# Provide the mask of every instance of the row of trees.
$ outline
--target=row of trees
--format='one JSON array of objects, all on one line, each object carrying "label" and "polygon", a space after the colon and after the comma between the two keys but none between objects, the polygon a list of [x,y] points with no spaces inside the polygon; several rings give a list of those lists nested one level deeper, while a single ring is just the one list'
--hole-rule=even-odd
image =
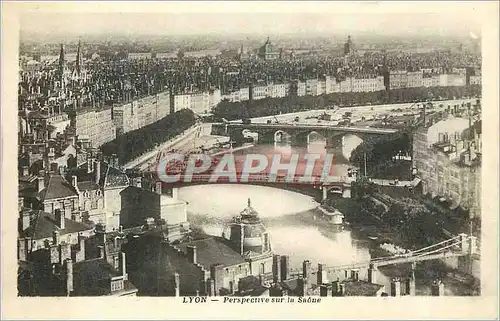
[{"label": "row of trees", "polygon": [[377,191],[377,187],[366,178],[362,177],[352,184],[352,188],[353,198],[358,207],[355,213],[349,217],[350,220],[362,222],[373,215],[381,218],[384,224],[391,227],[398,235],[404,243],[416,247],[420,247],[432,244],[441,236],[444,223],[444,216],[437,211],[417,200],[409,198],[396,199],[392,198],[390,203],[385,207],[378,202],[374,201],[373,197]]},{"label": "row of trees", "polygon": [[399,200],[393,200],[389,210],[382,215],[382,219],[386,222],[393,228],[397,230],[399,235],[405,243],[413,245],[417,247],[435,243],[436,239],[442,234],[443,220],[442,215],[436,212],[431,210],[423,204],[411,198],[404,198]]},{"label": "row of trees", "polygon": [[220,118],[225,118],[229,120],[258,117],[318,109],[323,109],[334,106],[339,106],[344,107],[358,105],[397,103],[413,102],[428,99],[442,99],[444,100],[478,96],[481,94],[481,85],[471,85],[469,86],[443,87],[415,88],[408,88],[394,89],[389,91],[365,92],[353,92],[325,94],[320,96],[289,96],[282,98],[269,98],[258,100],[242,102],[235,102],[223,101],[217,106],[213,110],[214,115]]},{"label": "row of trees", "polygon": [[411,134],[406,129],[392,134],[380,136],[370,136],[353,150],[351,154],[350,161],[352,164],[356,164],[359,168],[363,168],[366,154],[366,163],[369,164],[370,172],[372,173],[377,171],[378,167],[384,167],[391,166],[393,162],[393,157],[397,155],[403,155],[410,154],[411,150]]},{"label": "row of trees", "polygon": [[188,109],[182,109],[173,114],[168,115],[162,119],[154,123],[133,131],[126,133],[103,145],[101,149],[104,155],[109,156],[114,154],[118,155],[120,163],[125,163],[141,155],[158,147],[159,145],[176,136],[195,124],[196,119],[194,113]]}]

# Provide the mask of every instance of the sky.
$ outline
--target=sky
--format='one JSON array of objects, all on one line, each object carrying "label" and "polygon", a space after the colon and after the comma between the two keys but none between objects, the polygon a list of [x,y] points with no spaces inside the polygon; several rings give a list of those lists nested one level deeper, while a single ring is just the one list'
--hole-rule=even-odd
[{"label": "sky", "polygon": [[20,24],[21,34],[69,34],[74,35],[99,34],[168,35],[219,34],[278,34],[283,33],[322,34],[371,33],[388,35],[425,34],[465,35],[472,31],[480,34],[479,24],[471,15],[458,14],[450,10],[427,10],[432,13],[424,13],[420,10],[407,9],[404,13],[376,10],[361,10],[356,14],[334,10],[331,6],[325,10],[314,10],[310,12],[276,12],[276,8],[271,12],[266,8],[254,8],[246,12],[226,10],[221,12],[129,12],[110,12],[106,13],[74,11],[57,13],[40,11],[25,12],[21,15]]}]

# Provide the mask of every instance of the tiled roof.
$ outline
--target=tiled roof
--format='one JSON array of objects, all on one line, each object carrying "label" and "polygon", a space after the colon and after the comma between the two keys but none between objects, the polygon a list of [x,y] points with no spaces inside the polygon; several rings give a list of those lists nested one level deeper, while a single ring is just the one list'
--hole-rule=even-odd
[{"label": "tiled roof", "polygon": [[49,181],[46,188],[43,189],[39,194],[40,200],[44,201],[45,200],[49,200],[69,197],[73,196],[77,196],[76,192],[69,182],[60,175],[53,175],[49,177]]},{"label": "tiled roof", "polygon": [[73,272],[74,290],[73,295],[82,296],[96,296],[109,295],[111,290],[110,286],[107,286],[107,282],[102,282],[104,281],[121,274],[113,268],[105,259],[97,258],[97,259],[81,261],[73,264]]},{"label": "tiled roof", "polygon": [[99,189],[99,185],[98,185],[93,181],[86,181],[82,182],[78,182],[78,188],[80,191],[93,190],[97,190]]},{"label": "tiled roof", "polygon": [[370,283],[366,281],[363,281],[359,280],[357,281],[344,281],[345,287],[345,296],[375,296],[379,290],[383,287],[383,285]]},{"label": "tiled roof", "polygon": [[23,232],[24,236],[29,236],[36,240],[47,238],[51,237],[54,231],[58,230],[61,236],[66,234],[90,230],[93,229],[89,225],[69,219],[65,219],[65,229],[60,229],[57,224],[54,215],[40,211],[38,213],[34,214],[35,216],[32,227],[31,226]]},{"label": "tiled roof", "polygon": [[119,170],[113,167],[108,166],[107,168],[105,177],[104,182],[104,187],[115,187],[128,186],[130,182],[129,179],[126,174]]},{"label": "tiled roof", "polygon": [[214,264],[221,264],[226,267],[245,263],[245,259],[238,253],[229,247],[222,238],[216,237],[211,237],[205,239],[192,241],[187,243],[182,243],[176,246],[178,248],[185,253],[188,245],[195,245],[197,253],[197,262],[208,269]]}]

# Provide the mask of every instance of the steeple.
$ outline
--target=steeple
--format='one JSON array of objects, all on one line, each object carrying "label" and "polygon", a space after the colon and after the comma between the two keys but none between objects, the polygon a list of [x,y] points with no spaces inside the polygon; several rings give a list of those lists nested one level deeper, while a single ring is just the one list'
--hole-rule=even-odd
[{"label": "steeple", "polygon": [[250,207],[251,207],[251,200],[252,199],[248,198],[247,206]]},{"label": "steeple", "polygon": [[64,72],[65,59],[64,54],[64,47],[62,43],[60,46],[59,64],[59,69],[60,77],[62,77]]},{"label": "steeple", "polygon": [[78,43],[76,59],[76,69],[78,74],[80,74],[81,70],[81,59],[82,61],[81,52],[81,42],[79,39]]}]

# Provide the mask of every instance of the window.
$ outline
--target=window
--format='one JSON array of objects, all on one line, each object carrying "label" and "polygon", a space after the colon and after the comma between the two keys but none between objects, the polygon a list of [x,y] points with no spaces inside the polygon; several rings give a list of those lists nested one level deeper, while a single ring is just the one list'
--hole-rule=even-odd
[{"label": "window", "polygon": [[114,267],[115,269],[119,269],[119,258],[118,256],[114,256]]},{"label": "window", "polygon": [[265,272],[265,263],[261,263],[260,266],[260,274],[264,274]]}]

